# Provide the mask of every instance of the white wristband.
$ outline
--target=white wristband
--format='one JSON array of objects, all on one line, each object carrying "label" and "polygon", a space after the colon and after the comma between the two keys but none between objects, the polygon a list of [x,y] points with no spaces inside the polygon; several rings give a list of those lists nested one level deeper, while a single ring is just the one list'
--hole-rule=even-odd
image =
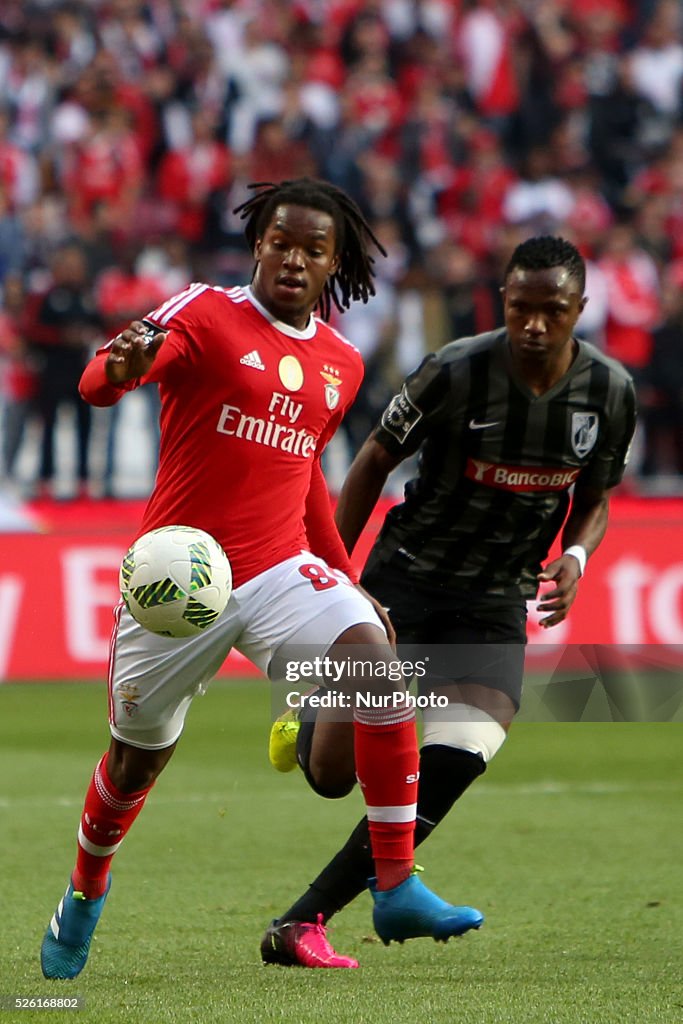
[{"label": "white wristband", "polygon": [[580,545],[572,545],[563,552],[563,555],[572,555],[578,562],[579,566],[580,576],[584,575],[587,559],[587,553],[584,547]]}]

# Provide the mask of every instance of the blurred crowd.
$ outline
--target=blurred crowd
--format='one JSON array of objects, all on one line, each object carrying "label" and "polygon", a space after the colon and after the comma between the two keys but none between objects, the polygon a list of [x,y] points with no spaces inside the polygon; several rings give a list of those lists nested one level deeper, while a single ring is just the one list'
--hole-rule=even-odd
[{"label": "blurred crowd", "polygon": [[[377,297],[340,318],[338,326],[364,354],[367,376],[359,402],[345,425],[350,452],[355,451],[398,381],[429,349],[500,324],[499,283],[512,247],[531,234],[556,233],[572,239],[589,262],[588,298],[579,333],[627,365],[637,381],[642,421],[634,472],[638,478],[683,474],[683,12],[678,0],[99,0],[2,0],[0,7],[0,384],[2,391],[1,470],[6,482],[14,478],[28,423],[40,426],[40,454],[32,487],[49,494],[55,475],[55,426],[63,408],[72,407],[75,493],[112,493],[117,451],[117,413],[110,414],[101,479],[92,481],[91,411],[77,397],[76,381],[95,346],[196,278],[227,286],[248,280],[252,266],[233,207],[245,200],[247,183],[310,175],[336,182],[356,199],[389,254],[377,263]],[[154,432],[157,396],[148,388],[149,432]]]}]

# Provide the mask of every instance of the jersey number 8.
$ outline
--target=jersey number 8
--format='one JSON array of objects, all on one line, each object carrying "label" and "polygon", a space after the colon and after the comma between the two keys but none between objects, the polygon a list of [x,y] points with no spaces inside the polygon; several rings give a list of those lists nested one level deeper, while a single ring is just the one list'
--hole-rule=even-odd
[{"label": "jersey number 8", "polygon": [[312,563],[300,566],[298,570],[301,575],[306,579],[310,581],[315,591],[323,591],[332,588],[338,584],[338,580],[331,576],[320,566]]}]

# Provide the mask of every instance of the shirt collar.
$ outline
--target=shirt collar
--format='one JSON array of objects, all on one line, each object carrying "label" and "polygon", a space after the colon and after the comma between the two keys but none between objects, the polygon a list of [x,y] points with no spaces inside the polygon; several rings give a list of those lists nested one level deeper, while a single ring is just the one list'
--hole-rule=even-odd
[{"label": "shirt collar", "polygon": [[253,293],[251,286],[246,286],[244,290],[247,298],[262,316],[276,329],[280,332],[292,338],[306,340],[314,337],[317,331],[317,324],[315,318],[311,315],[308,323],[304,329],[300,330],[279,320],[270,313],[256,298]]}]

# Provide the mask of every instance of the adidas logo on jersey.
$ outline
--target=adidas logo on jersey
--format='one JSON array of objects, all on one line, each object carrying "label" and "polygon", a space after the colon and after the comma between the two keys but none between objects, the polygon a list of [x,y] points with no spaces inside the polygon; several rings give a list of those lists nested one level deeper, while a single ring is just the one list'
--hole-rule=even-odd
[{"label": "adidas logo on jersey", "polygon": [[265,371],[265,367],[257,350],[253,350],[246,354],[239,360],[242,365],[248,366],[261,371]]}]

